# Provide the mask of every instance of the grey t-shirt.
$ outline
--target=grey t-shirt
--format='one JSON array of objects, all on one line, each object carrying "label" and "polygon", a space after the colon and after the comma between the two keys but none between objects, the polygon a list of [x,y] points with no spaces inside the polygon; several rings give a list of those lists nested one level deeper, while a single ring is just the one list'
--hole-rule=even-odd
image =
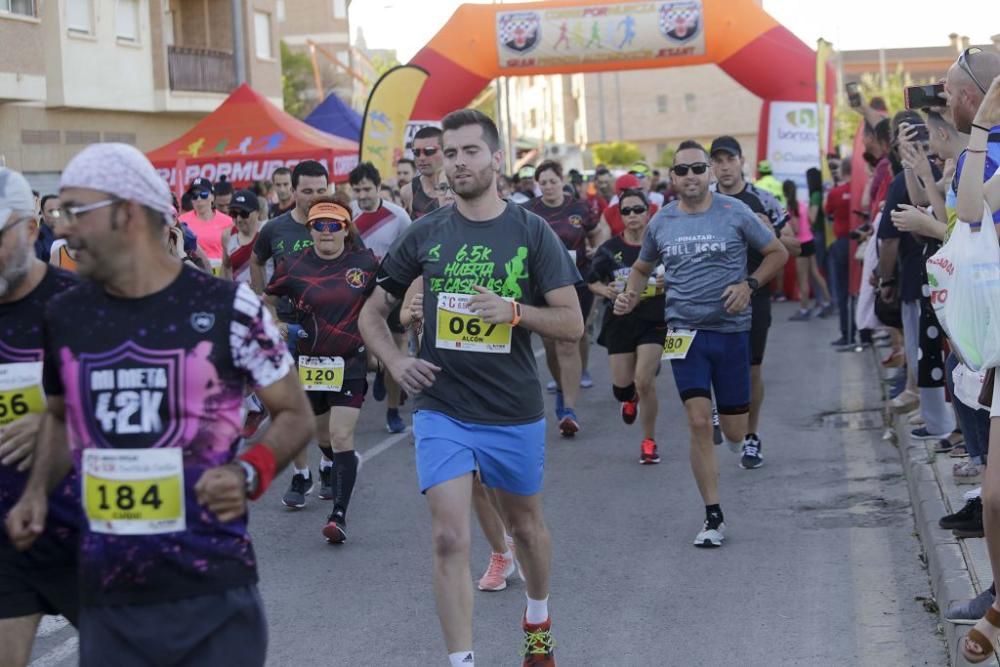
[{"label": "grey t-shirt", "polygon": [[749,307],[741,313],[731,315],[725,311],[722,295],[726,287],[744,281],[747,276],[747,247],[761,250],[775,239],[774,233],[740,200],[714,192],[709,210],[695,215],[682,212],[678,202],[673,202],[657,213],[649,223],[640,254],[640,260],[654,263],[661,262],[665,268],[666,290],[666,319],[668,326],[725,333],[746,331],[750,329],[751,313]]},{"label": "grey t-shirt", "polygon": [[272,258],[276,260],[285,254],[290,254],[298,252],[313,245],[312,237],[307,225],[297,223],[292,215],[292,211],[288,211],[266,222],[261,228],[253,249],[254,253],[262,263]]},{"label": "grey t-shirt", "polygon": [[531,344],[531,332],[522,327],[513,327],[509,353],[438,348],[438,294],[475,294],[474,285],[482,285],[503,297],[534,306],[545,306],[545,293],[583,280],[560,240],[543,219],[509,202],[503,214],[489,221],[469,221],[452,205],[432,211],[410,226],[388,251],[381,268],[395,283],[408,284],[422,276],[424,292],[424,334],[419,357],[442,368],[433,385],[416,396],[416,408],[438,411],[464,422],[497,425],[533,423],[543,416],[542,394]]}]

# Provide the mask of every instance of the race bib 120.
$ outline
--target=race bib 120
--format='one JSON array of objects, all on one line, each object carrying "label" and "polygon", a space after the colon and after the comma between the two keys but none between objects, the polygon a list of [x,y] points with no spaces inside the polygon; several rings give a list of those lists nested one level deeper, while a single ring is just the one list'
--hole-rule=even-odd
[{"label": "race bib 120", "polygon": [[298,359],[299,379],[305,391],[319,391],[340,392],[343,386],[345,367],[345,360],[341,357],[320,357],[300,356]]}]

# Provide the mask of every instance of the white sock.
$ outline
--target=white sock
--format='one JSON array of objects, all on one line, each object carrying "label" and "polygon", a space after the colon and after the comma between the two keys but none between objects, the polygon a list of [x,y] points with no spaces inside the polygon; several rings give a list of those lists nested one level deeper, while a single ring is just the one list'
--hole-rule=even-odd
[{"label": "white sock", "polygon": [[508,547],[509,548],[514,546],[514,540],[510,535],[505,532],[504,535],[504,539],[505,543]]},{"label": "white sock", "polygon": [[324,454],[320,459],[320,463],[319,465],[321,470],[326,470],[333,467],[333,462],[327,458]]},{"label": "white sock", "polygon": [[726,438],[724,434],[723,438],[726,445],[730,448],[738,447],[742,447],[743,443],[742,441],[738,442],[733,442],[729,441],[727,437]]},{"label": "white sock", "polygon": [[525,618],[527,623],[535,625],[543,623],[549,618],[548,609],[548,596],[542,600],[534,600],[527,596],[527,608]]},{"label": "white sock", "polygon": [[308,465],[305,469],[300,469],[293,464],[294,474],[299,474],[303,475],[307,480],[310,476],[310,471]]},{"label": "white sock", "polygon": [[474,653],[471,651],[462,651],[449,654],[450,667],[474,667]]},{"label": "white sock", "polygon": [[513,552],[509,549],[501,555],[508,561],[513,560]]},{"label": "white sock", "polygon": [[981,497],[981,486],[973,489],[964,493],[964,500],[968,501],[977,498]]}]

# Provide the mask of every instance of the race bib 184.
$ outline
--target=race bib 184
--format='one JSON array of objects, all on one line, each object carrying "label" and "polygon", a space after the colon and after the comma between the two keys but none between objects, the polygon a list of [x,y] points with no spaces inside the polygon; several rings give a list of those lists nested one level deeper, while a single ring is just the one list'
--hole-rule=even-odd
[{"label": "race bib 184", "polygon": [[468,302],[474,295],[447,293],[440,293],[438,297],[437,314],[436,347],[442,349],[465,351],[495,353],[511,353],[512,328],[510,324],[488,324],[468,309]]},{"label": "race bib 184", "polygon": [[340,392],[343,386],[345,367],[345,360],[341,357],[320,357],[300,356],[298,359],[299,379],[305,391],[319,391]]},{"label": "race bib 184", "polygon": [[86,515],[92,532],[116,535],[148,535],[184,531],[186,527],[184,487],[183,451],[179,448],[131,449],[110,449],[90,448],[83,451],[83,466],[82,493]]},{"label": "race bib 184", "polygon": [[39,414],[45,411],[45,399],[42,387],[42,361],[0,364],[0,427],[10,424],[28,414]]}]

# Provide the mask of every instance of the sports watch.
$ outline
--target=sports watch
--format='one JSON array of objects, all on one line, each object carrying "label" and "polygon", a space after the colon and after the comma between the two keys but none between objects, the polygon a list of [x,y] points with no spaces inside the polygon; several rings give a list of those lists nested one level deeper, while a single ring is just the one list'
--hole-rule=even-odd
[{"label": "sports watch", "polygon": [[259,477],[256,468],[248,462],[238,458],[236,461],[242,468],[245,474],[245,488],[247,497],[251,497],[256,493],[259,483]]},{"label": "sports watch", "polygon": [[752,277],[747,277],[746,282],[750,288],[752,293],[757,291],[759,288],[759,281]]}]

